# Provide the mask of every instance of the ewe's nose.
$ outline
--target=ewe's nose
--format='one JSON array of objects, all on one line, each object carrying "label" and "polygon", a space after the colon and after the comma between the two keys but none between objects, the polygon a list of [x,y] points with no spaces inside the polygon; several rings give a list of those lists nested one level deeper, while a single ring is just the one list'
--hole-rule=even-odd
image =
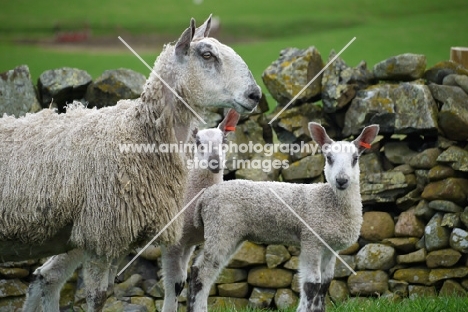
[{"label": "ewe's nose", "polygon": [[259,86],[255,85],[251,85],[245,93],[245,97],[252,101],[256,104],[258,104],[261,98],[262,94],[260,89]]},{"label": "ewe's nose", "polygon": [[343,190],[347,188],[348,184],[348,179],[343,177],[338,177],[340,178],[336,178],[336,184],[338,188],[338,189]]}]

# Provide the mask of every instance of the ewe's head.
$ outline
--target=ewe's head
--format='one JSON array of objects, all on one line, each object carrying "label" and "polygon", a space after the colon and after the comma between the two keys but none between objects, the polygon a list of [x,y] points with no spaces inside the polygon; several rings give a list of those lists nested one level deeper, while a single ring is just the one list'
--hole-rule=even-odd
[{"label": "ewe's head", "polygon": [[211,16],[199,28],[195,28],[195,22],[192,18],[190,27],[186,29],[176,43],[174,51],[175,63],[178,83],[188,103],[198,108],[205,107],[224,107],[233,108],[240,113],[246,113],[252,111],[258,103],[261,97],[261,90],[243,59],[231,48],[208,36],[210,30]]},{"label": "ewe's head", "polygon": [[198,167],[202,168],[207,165],[209,170],[214,173],[220,172],[223,168],[225,158],[225,154],[222,145],[226,143],[226,139],[227,133],[234,131],[240,116],[235,110],[231,109],[226,116],[223,121],[219,124],[217,128],[200,130],[201,131],[194,131],[197,149],[196,150],[195,161],[198,162]]},{"label": "ewe's head", "polygon": [[336,190],[346,190],[351,184],[359,185],[359,166],[358,161],[359,157],[366,148],[370,148],[370,145],[375,138],[379,130],[379,125],[372,125],[364,128],[360,135],[354,141],[350,142],[341,141],[336,142],[329,138],[324,128],[319,123],[310,122],[308,126],[312,137],[321,147],[326,161],[324,172],[328,183]]}]

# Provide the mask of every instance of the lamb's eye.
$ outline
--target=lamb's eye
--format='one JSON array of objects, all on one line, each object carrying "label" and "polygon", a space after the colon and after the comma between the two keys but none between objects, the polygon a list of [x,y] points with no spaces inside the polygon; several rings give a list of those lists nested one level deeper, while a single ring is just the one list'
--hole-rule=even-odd
[{"label": "lamb's eye", "polygon": [[353,167],[357,164],[358,158],[358,156],[354,156],[352,161],[352,165]]},{"label": "lamb's eye", "polygon": [[207,60],[211,58],[213,55],[211,52],[204,52],[202,55],[203,58]]},{"label": "lamb's eye", "polygon": [[329,165],[332,165],[334,161],[333,157],[331,155],[327,155],[326,158],[327,161]]}]

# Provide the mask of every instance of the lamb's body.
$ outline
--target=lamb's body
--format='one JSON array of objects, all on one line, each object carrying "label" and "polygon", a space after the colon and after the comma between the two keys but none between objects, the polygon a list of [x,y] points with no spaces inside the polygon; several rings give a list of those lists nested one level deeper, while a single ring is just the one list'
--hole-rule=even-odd
[{"label": "lamb's body", "polygon": [[[192,200],[203,190],[213,185],[223,181],[223,168],[225,157],[224,149],[220,149],[221,145],[225,142],[227,132],[232,131],[238,121],[239,116],[234,110],[230,110],[226,117],[220,124],[218,128],[201,130],[196,133],[196,138],[197,150],[193,165],[188,174],[188,178],[184,202],[187,204],[192,202],[186,209],[184,213],[184,223],[182,236],[178,242],[166,248],[163,247],[162,257],[164,284],[165,291],[164,298],[163,312],[176,312],[178,305],[177,297],[183,289],[186,281],[188,263],[191,255],[196,245],[204,242],[204,234],[203,227],[198,227],[194,225],[195,208],[197,201]],[[208,167],[203,165],[211,163]],[[202,151],[201,146],[205,147]]]},{"label": "lamb's body", "polygon": [[[39,254],[34,247],[44,245],[57,233],[65,233],[71,228],[71,236],[65,235],[53,252],[73,250],[52,258],[34,273],[38,277],[30,286],[24,311],[40,311],[41,296],[43,312],[58,311],[60,287],[77,266],[83,262],[87,294],[88,312],[101,310],[106,298],[107,286],[113,283],[116,260],[128,253],[130,248],[150,239],[175,217],[182,205],[187,171],[182,153],[142,153],[121,151],[119,144],[153,144],[186,142],[196,117],[175,94],[166,87],[157,76],[161,77],[195,112],[202,113],[205,107],[231,107],[241,112],[247,112],[255,108],[261,96],[260,90],[243,60],[230,48],[207,36],[209,32],[210,18],[196,30],[193,18],[190,27],[186,29],[175,44],[166,45],[157,60],[138,100],[122,100],[114,107],[93,110],[77,107],[62,115],[47,110],[20,118],[4,117],[0,119],[0,231],[0,243],[28,245],[30,252],[17,255],[15,250],[0,257],[3,261],[28,259],[46,256],[43,248]],[[157,238],[159,243],[175,243],[180,237],[184,221],[181,217]]]},{"label": "lamb's body", "polygon": [[[375,126],[369,127],[353,142],[333,142],[319,124],[309,123],[309,128],[314,139],[320,146],[330,147],[324,151],[326,158],[325,175],[329,183],[315,184],[295,184],[279,182],[257,182],[245,180],[226,181],[212,186],[206,190],[197,202],[194,222],[195,226],[204,227],[205,237],[204,248],[192,267],[188,311],[193,312],[207,311],[207,299],[210,287],[220,271],[237,249],[243,240],[274,244],[296,245],[301,247],[299,275],[301,287],[301,295],[298,311],[325,311],[324,298],[333,275],[336,258],[335,252],[346,248],[358,239],[362,222],[362,206],[359,185],[359,167],[357,163],[359,155],[373,140],[378,130]],[[300,217],[295,216],[289,207]]]},{"label": "lamb's body", "polygon": [[[164,297],[163,312],[176,312],[178,309],[178,298],[184,287],[187,276],[188,263],[196,245],[203,243],[204,239],[204,233],[203,228],[194,226],[193,219],[195,211],[196,200],[184,211],[184,222],[182,236],[175,244],[162,248],[162,259],[164,286]],[[188,202],[196,196],[203,189],[222,181],[223,172],[214,174],[204,169],[189,173],[188,186],[186,194],[186,202]]]},{"label": "lamb's body", "polygon": [[[227,232],[240,241],[247,240],[271,244],[282,244],[299,246],[306,241],[315,244],[320,244],[318,239],[310,231],[274,194],[271,190],[278,194],[307,224],[335,250],[342,250],[357,240],[362,220],[362,207],[360,195],[352,190],[348,190],[352,196],[336,196],[329,184],[294,184],[278,182],[255,182],[247,180],[230,180],[221,183],[206,190],[199,200],[197,207],[200,211],[201,219],[196,221],[196,226],[204,226],[207,239],[215,238],[222,239],[222,234]],[[338,232],[335,224],[341,224]],[[227,246],[220,241],[218,246]],[[202,225],[203,219],[207,222]]]},{"label": "lamb's body", "polygon": [[[342,194],[336,194],[329,184],[294,184],[278,182],[257,182],[245,180],[232,180],[220,183],[206,190],[198,202],[199,218],[195,220],[195,225],[203,226],[205,231],[205,242],[203,251],[192,268],[192,283],[190,287],[190,311],[195,312],[206,311],[206,300],[191,298],[198,293],[199,298],[207,298],[210,287],[215,280],[218,273],[226,264],[244,240],[270,244],[281,244],[301,247],[300,262],[301,302],[297,311],[322,311],[323,299],[319,297],[325,294],[333,275],[336,257],[277,197],[276,194],[290,207],[335,251],[341,250],[349,246],[358,239],[362,220],[362,206],[359,192],[350,187]],[[202,287],[197,287],[197,278],[201,283]],[[313,298],[318,293],[317,299]]]}]

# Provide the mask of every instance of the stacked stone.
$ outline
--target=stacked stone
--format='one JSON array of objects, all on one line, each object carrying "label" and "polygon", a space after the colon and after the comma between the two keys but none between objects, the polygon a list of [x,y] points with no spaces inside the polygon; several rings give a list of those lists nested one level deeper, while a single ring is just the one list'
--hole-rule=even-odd
[{"label": "stacked stone", "polygon": [[10,262],[0,263],[0,311],[20,311],[28,288],[27,282],[24,281],[30,274],[30,267],[37,263],[34,259],[29,261],[26,261],[15,263]]},{"label": "stacked stone", "polygon": [[[239,145],[279,143],[287,145],[294,143],[312,144],[307,127],[309,120],[323,123],[332,137],[338,139],[351,139],[366,125],[377,122],[381,127],[380,135],[372,147],[360,159],[362,200],[364,205],[363,224],[359,241],[341,253],[341,257],[357,274],[353,274],[339,259],[336,264],[335,277],[330,286],[329,299],[336,302],[352,296],[382,296],[400,298],[428,295],[467,295],[468,287],[468,70],[452,62],[441,62],[427,70],[424,55],[404,54],[384,60],[369,71],[364,61],[352,69],[339,57],[304,92],[300,93],[309,80],[316,76],[325,64],[317,49],[286,49],[264,73],[263,78],[272,98],[279,104],[268,116],[267,96],[253,115],[241,119],[232,140]],[[90,106],[111,105],[121,98],[138,97],[145,77],[126,70],[108,71],[93,82],[84,70],[65,68],[45,72],[40,76],[36,92],[26,65],[0,75],[0,112],[20,116],[44,107],[55,107],[62,113],[66,104],[76,99],[86,101]],[[210,304],[217,307],[230,306],[242,307],[247,306],[281,308],[296,305],[299,293],[297,271],[299,250],[293,247],[278,245],[262,245],[246,242],[224,270],[211,291]],[[308,183],[323,182],[323,157],[321,153],[277,151],[267,155],[253,151],[229,151],[225,179],[277,180]],[[121,276],[107,302],[105,311],[160,311],[164,292],[161,281],[160,250],[152,247]],[[0,311],[20,311],[32,273],[45,259],[0,264]],[[81,274],[79,269],[63,288],[61,299],[62,306],[83,306],[84,292]],[[290,167],[265,169],[260,165],[265,161],[287,161]],[[210,112],[208,126],[215,126],[225,112],[218,110]],[[256,161],[259,167],[243,167],[238,160]],[[187,293],[185,289],[179,299],[183,312]],[[286,110],[272,120],[286,106]],[[335,56],[333,50],[328,59]]]},{"label": "stacked stone", "polygon": [[[375,123],[380,125],[380,136],[374,146],[360,159],[361,177],[361,193],[364,206],[364,221],[359,242],[348,250],[342,252],[342,257],[358,274],[353,274],[338,261],[334,280],[330,286],[329,295],[334,302],[353,296],[381,295],[391,297],[413,297],[419,295],[452,294],[466,296],[468,288],[468,200],[468,168],[466,164],[468,153],[468,70],[450,61],[442,62],[427,70],[425,55],[403,54],[385,60],[375,65],[372,71],[367,70],[364,62],[351,69],[340,57],[325,70],[322,78],[321,103],[312,97],[296,100],[293,93],[288,99],[278,100],[283,90],[268,89],[278,102],[278,108],[268,117],[273,118],[285,103],[292,105],[273,122],[278,139],[286,143],[298,143],[307,140],[305,126],[307,121],[319,121],[339,138],[351,138],[359,133],[364,126]],[[321,155],[294,155],[292,166],[281,171],[282,180],[292,182],[314,182],[323,180]],[[265,85],[271,86],[270,80],[278,79],[293,60],[284,58],[288,53],[283,51],[280,57],[264,73]],[[300,80],[283,79],[283,85],[298,84]],[[308,49],[302,51],[303,58],[307,58]],[[332,50],[329,60],[335,56]],[[317,170],[309,170],[314,164]]]},{"label": "stacked stone", "polygon": [[93,82],[91,77],[86,71],[67,67],[45,71],[38,77],[37,88],[33,85],[28,66],[22,65],[12,70],[0,74],[0,115],[6,114],[18,117],[38,111],[43,108],[55,108],[59,112],[64,112],[66,105],[78,100],[89,107],[101,107],[115,105],[119,99],[131,99],[139,97],[146,79],[144,75],[128,69],[107,70]]}]

